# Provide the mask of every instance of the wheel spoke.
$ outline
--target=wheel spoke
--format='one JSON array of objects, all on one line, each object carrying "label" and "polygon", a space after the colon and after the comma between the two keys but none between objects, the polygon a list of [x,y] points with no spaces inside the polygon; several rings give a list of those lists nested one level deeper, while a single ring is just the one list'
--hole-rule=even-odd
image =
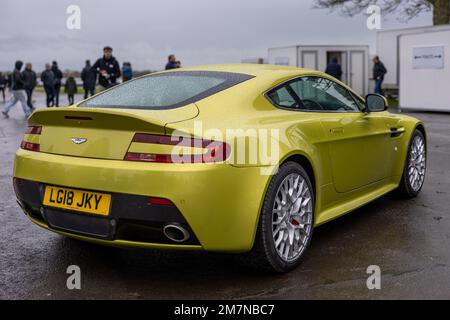
[{"label": "wheel spoke", "polygon": [[277,249],[283,239],[283,234],[284,233],[280,232],[278,237],[275,242],[275,246]]}]

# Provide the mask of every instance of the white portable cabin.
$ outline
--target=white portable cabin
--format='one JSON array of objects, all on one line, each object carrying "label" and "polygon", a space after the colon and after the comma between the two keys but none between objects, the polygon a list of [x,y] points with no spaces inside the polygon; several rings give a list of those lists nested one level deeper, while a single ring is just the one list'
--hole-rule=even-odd
[{"label": "white portable cabin", "polygon": [[325,71],[327,65],[333,58],[337,58],[342,67],[343,72],[342,81],[352,87],[359,94],[364,95],[368,93],[369,83],[369,47],[364,45],[299,45],[286,47],[270,48],[268,51],[268,64],[293,66],[312,69],[321,71]]},{"label": "white portable cabin", "polygon": [[450,29],[445,30],[440,28],[432,31],[401,35],[399,39],[399,55],[400,59],[399,78],[399,104],[402,109],[409,109],[435,111],[443,111],[450,112]]},{"label": "white portable cabin", "polygon": [[376,41],[377,54],[389,72],[385,76],[383,87],[389,90],[395,90],[399,89],[399,79],[400,75],[399,71],[400,67],[399,44],[401,36],[409,34],[426,33],[441,30],[450,30],[450,25],[444,25],[440,26],[432,26],[401,29],[396,29],[377,32]]}]

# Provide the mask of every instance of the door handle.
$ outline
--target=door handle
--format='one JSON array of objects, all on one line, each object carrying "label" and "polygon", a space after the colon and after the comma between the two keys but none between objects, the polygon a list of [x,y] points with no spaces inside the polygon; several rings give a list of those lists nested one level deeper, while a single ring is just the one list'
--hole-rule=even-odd
[{"label": "door handle", "polygon": [[344,128],[342,127],[338,127],[330,129],[330,132],[333,134],[339,134],[344,132]]}]

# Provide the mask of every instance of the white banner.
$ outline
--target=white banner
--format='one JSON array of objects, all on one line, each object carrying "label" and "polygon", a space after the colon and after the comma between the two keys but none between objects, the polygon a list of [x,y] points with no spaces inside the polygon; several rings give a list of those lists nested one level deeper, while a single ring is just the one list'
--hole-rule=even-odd
[{"label": "white banner", "polygon": [[419,47],[413,48],[413,69],[444,69],[444,46],[435,46],[433,47]]}]

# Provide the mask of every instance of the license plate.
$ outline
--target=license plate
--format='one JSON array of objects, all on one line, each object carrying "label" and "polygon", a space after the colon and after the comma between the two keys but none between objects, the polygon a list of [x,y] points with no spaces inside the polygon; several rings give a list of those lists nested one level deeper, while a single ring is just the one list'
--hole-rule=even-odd
[{"label": "license plate", "polygon": [[99,215],[108,216],[111,202],[111,195],[107,194],[88,191],[71,189],[52,186],[46,186],[45,189],[43,204],[47,206],[89,213]]}]

